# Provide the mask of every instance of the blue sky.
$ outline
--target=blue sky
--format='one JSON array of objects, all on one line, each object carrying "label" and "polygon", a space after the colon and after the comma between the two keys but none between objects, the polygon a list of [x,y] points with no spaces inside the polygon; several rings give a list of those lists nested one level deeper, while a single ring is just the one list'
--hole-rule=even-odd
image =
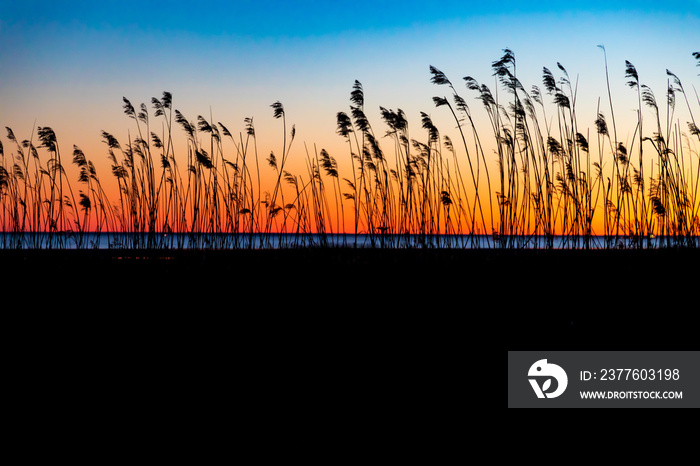
[{"label": "blue sky", "polygon": [[358,0],[353,2],[236,0],[229,1],[211,0],[202,4],[180,1],[143,1],[139,2],[117,1],[47,1],[23,0],[2,2],[3,22],[42,26],[52,23],[83,25],[100,29],[107,27],[167,32],[186,31],[199,35],[214,36],[222,34],[255,38],[288,36],[305,37],[345,31],[382,30],[411,27],[417,25],[495,14],[513,16],[531,13],[560,13],[564,10],[597,13],[611,12],[615,13],[636,12],[646,15],[671,12],[682,13],[685,8],[689,12],[699,4],[695,0],[684,0],[671,3],[647,0],[617,1],[549,1],[528,2],[507,0],[496,2],[471,2],[455,0],[443,0],[439,2],[382,0]]},{"label": "blue sky", "polygon": [[700,0],[681,0],[668,4],[656,1],[594,1],[552,2],[471,2],[444,0],[439,2],[389,1],[322,2],[268,1],[149,2],[113,1],[0,1],[0,126],[11,126],[21,138],[29,137],[33,126],[52,126],[64,144],[93,149],[99,159],[101,129],[124,137],[131,122],[121,112],[121,98],[126,95],[134,103],[146,102],[166,89],[174,94],[174,105],[190,119],[209,114],[231,128],[242,127],[243,117],[254,116],[263,150],[278,149],[278,122],[272,119],[271,102],[282,101],[301,141],[325,147],[341,143],[335,132],[335,113],[346,109],[352,84],[356,78],[365,86],[368,107],[404,108],[410,120],[418,121],[418,111],[436,112],[430,99],[444,91],[429,83],[429,64],[444,70],[454,82],[467,74],[492,85],[490,65],[507,46],[517,54],[519,76],[526,85],[540,84],[543,65],[555,71],[557,61],[565,65],[570,74],[579,78],[582,111],[591,112],[598,97],[603,97],[604,72],[602,53],[595,45],[605,44],[616,94],[623,101],[630,96],[624,85],[624,59],[635,63],[642,79],[660,94],[665,91],[667,67],[697,88],[699,72],[690,53],[700,50]]}]

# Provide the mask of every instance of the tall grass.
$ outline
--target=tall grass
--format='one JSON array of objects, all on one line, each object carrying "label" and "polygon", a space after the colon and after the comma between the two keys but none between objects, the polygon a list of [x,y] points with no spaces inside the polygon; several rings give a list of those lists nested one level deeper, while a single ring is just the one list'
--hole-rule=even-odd
[{"label": "tall grass", "polygon": [[[581,121],[577,111],[578,83],[561,63],[542,69],[542,87],[534,85],[528,90],[518,77],[515,53],[507,48],[491,68],[496,85],[493,89],[467,75],[460,86],[435,66],[429,66],[430,81],[446,93],[431,100],[436,109],[454,122],[453,138],[439,130],[429,112],[420,112],[413,124],[403,110],[378,106],[382,129],[369,119],[363,86],[358,80],[351,86],[348,110],[336,112],[336,127],[347,153],[334,155],[313,145],[295,146],[295,127],[289,124],[281,102],[271,104],[272,118],[279,121],[280,139],[266,158],[259,153],[253,118],[246,118],[237,134],[210,115],[190,120],[174,106],[170,92],[135,106],[125,96],[121,106],[130,121],[125,141],[104,130],[101,134],[118,197],[110,196],[93,163],[78,146],[73,146],[72,159],[78,178],[69,179],[56,134],[50,127],[42,126],[22,141],[7,127],[7,148],[0,143],[0,218],[3,248],[93,247],[91,233],[107,233],[113,246],[132,248],[254,248],[275,246],[281,232],[284,246],[319,245],[355,246],[365,237],[373,247],[529,247],[533,238],[541,238],[545,247],[554,247],[557,237],[569,248],[658,246],[661,237],[665,246],[696,247],[700,229],[700,134],[693,114],[700,106],[696,88],[686,88],[679,77],[667,70],[668,84],[660,100],[628,60],[624,65],[626,84],[638,103],[631,139],[620,139],[605,49],[601,46],[608,94],[598,99],[595,121]],[[288,169],[290,157],[302,157],[306,170],[295,174]],[[482,109],[472,109],[468,102],[475,101]],[[692,54],[700,66],[700,52]],[[185,144],[175,143],[184,134]],[[264,187],[261,179],[273,179]]]}]

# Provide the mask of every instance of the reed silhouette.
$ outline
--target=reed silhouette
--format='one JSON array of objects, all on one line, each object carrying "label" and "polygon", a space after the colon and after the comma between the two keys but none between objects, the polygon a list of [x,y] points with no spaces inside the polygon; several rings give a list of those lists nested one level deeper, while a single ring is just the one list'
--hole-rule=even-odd
[{"label": "reed silhouette", "polygon": [[[542,87],[527,89],[518,77],[515,52],[507,48],[491,68],[498,89],[492,89],[469,76],[463,78],[464,92],[482,105],[484,114],[471,108],[456,84],[435,66],[429,65],[430,81],[448,94],[431,98],[433,106],[454,120],[460,143],[440,131],[427,111],[418,115],[419,134],[409,131],[409,116],[402,110],[379,106],[383,135],[369,119],[363,84],[356,80],[351,89],[348,110],[336,114],[337,133],[347,145],[347,155],[333,154],[314,145],[295,146],[295,125],[289,127],[283,103],[272,103],[272,117],[280,122],[281,146],[261,161],[253,118],[246,118],[238,135],[209,115],[190,120],[174,106],[171,92],[151,99],[151,108],[122,99],[124,114],[131,120],[126,142],[105,131],[101,133],[119,198],[110,198],[96,166],[76,145],[71,157],[79,176],[69,179],[58,138],[51,127],[42,126],[21,142],[7,126],[7,148],[0,144],[0,219],[3,248],[95,248],[95,234],[107,234],[111,247],[131,249],[237,249],[299,246],[368,246],[377,247],[496,248],[517,249],[530,247],[535,237],[538,247],[593,248],[697,247],[700,228],[700,132],[693,115],[700,105],[676,75],[667,69],[668,85],[660,101],[631,62],[624,62],[626,85],[636,94],[637,106],[632,138],[623,140],[615,114],[605,47],[601,46],[608,96],[599,98],[595,121],[581,122],[577,114],[578,86],[561,63],[542,69]],[[307,171],[291,174],[289,160],[302,151]],[[177,127],[185,134],[185,144],[175,144]],[[479,130],[484,115],[491,131]],[[267,187],[261,179],[273,179]],[[692,55],[700,64],[699,51]]]}]

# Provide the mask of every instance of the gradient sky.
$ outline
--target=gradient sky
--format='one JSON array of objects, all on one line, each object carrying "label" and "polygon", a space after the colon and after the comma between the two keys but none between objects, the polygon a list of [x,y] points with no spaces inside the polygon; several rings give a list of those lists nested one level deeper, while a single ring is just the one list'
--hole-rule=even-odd
[{"label": "gradient sky", "polygon": [[0,126],[11,126],[18,138],[29,138],[37,126],[52,126],[67,154],[76,143],[107,177],[107,152],[99,134],[104,129],[124,141],[134,123],[122,113],[122,95],[136,105],[168,91],[173,92],[173,105],[192,121],[200,114],[240,131],[245,117],[254,117],[262,154],[281,151],[281,126],[268,106],[279,99],[285,106],[289,123],[296,125],[298,145],[303,160],[303,143],[333,152],[342,150],[342,139],[335,132],[335,113],[348,109],[349,95],[355,78],[363,83],[369,116],[374,126],[384,133],[377,107],[401,108],[420,131],[419,111],[426,111],[439,120],[431,98],[448,92],[430,83],[429,65],[437,66],[455,82],[468,75],[493,86],[490,66],[507,46],[516,53],[519,79],[528,87],[540,84],[543,65],[554,71],[560,61],[579,82],[579,119],[593,124],[597,99],[606,97],[603,53],[596,45],[606,45],[615,99],[622,115],[635,109],[637,96],[624,86],[624,60],[631,60],[643,81],[662,96],[666,89],[666,68],[677,74],[689,88],[699,82],[692,52],[700,50],[700,1],[596,1],[494,2],[383,0],[346,2],[241,0],[196,2],[170,1],[0,1]]}]

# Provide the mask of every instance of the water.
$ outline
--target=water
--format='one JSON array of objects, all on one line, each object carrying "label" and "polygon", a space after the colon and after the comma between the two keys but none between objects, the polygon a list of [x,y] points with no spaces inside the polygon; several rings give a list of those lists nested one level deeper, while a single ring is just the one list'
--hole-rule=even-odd
[{"label": "water", "polygon": [[700,238],[654,237],[644,238],[640,245],[639,240],[631,237],[577,236],[510,236],[498,238],[490,235],[430,235],[306,234],[230,234],[214,233],[210,234],[166,233],[85,233],[81,235],[66,233],[0,233],[0,249],[221,249],[272,249],[322,247],[393,248],[478,249],[607,249],[686,247],[700,247]]}]

